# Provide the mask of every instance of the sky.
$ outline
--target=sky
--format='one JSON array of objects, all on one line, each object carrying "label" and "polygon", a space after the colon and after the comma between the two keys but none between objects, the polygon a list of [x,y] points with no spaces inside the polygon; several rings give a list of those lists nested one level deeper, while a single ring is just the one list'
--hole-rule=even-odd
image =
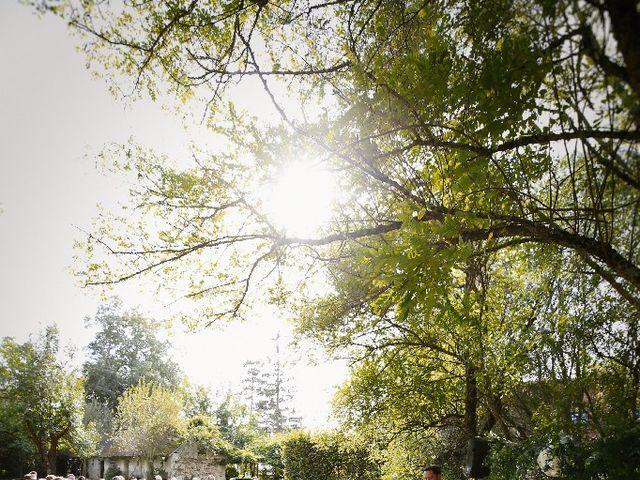
[{"label": "sky", "polygon": [[[11,336],[23,342],[49,324],[56,323],[66,344],[77,347],[76,362],[80,362],[95,331],[85,327],[85,317],[94,315],[101,301],[100,292],[82,287],[70,273],[74,252],[72,243],[90,229],[98,204],[110,209],[126,201],[127,186],[119,178],[102,175],[96,166],[96,154],[105,144],[126,142],[132,135],[140,143],[171,155],[187,155],[189,142],[194,139],[206,143],[210,135],[197,123],[186,127],[158,104],[145,100],[126,105],[112,98],[102,80],[92,79],[81,53],[75,51],[79,40],[71,35],[64,23],[50,16],[40,17],[15,0],[0,0],[0,337]],[[287,319],[268,309],[261,309],[245,323],[228,325],[193,333],[174,331],[171,336],[175,358],[193,382],[209,387],[214,395],[221,395],[229,389],[237,391],[243,374],[242,364],[248,360],[262,360],[276,351],[273,340],[278,332],[283,339],[280,348],[291,361],[290,370],[295,393],[294,405],[305,426],[317,429],[329,424],[329,402],[335,387],[347,375],[344,363],[324,359],[320,353],[313,355],[315,363],[311,364],[308,353],[303,354],[287,349],[290,327]],[[166,309],[149,292],[128,286],[115,290],[127,307],[133,307],[161,321]],[[256,109],[268,109],[267,100],[252,90],[241,93],[242,100]]]}]

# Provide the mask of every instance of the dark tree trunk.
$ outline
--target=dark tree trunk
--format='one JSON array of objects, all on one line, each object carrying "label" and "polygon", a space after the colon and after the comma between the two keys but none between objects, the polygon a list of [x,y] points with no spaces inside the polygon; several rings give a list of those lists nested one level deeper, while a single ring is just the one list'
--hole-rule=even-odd
[{"label": "dark tree trunk", "polygon": [[477,380],[476,376],[477,370],[473,365],[467,365],[465,368],[465,379],[466,383],[465,396],[465,405],[464,420],[465,428],[470,438],[477,435],[477,413],[478,401]]},{"label": "dark tree trunk", "polygon": [[608,0],[606,5],[611,21],[614,36],[618,44],[618,48],[624,59],[629,78],[630,84],[635,93],[637,98],[640,99],[640,15],[637,10],[636,0]]},{"label": "dark tree trunk", "polygon": [[[50,445],[50,446],[46,454],[46,460],[45,467],[47,475],[57,473],[53,470],[55,470],[56,462],[58,447],[58,439],[52,439]],[[58,472],[62,474],[66,472]]]}]

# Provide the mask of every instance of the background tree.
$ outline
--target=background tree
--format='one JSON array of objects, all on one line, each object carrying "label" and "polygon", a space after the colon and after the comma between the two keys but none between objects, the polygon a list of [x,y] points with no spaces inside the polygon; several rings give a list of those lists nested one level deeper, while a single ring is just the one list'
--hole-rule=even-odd
[{"label": "background tree", "polygon": [[186,417],[190,418],[198,416],[212,416],[214,411],[214,404],[212,400],[210,391],[202,385],[188,385],[182,387],[184,400],[183,410]]},{"label": "background tree", "polygon": [[282,454],[283,445],[289,433],[284,434],[264,435],[255,440],[251,445],[251,449],[254,453],[257,459],[257,464],[254,472],[256,476],[262,480],[282,480],[284,477],[284,464]]},{"label": "background tree", "polygon": [[238,449],[243,449],[260,436],[258,428],[258,422],[255,415],[251,412],[247,405],[239,401],[229,392],[228,392],[221,403],[215,408],[214,417],[223,437]]},{"label": "background tree", "polygon": [[255,360],[249,360],[243,363],[243,367],[245,371],[245,376],[242,381],[243,395],[248,406],[251,411],[255,410],[258,400],[259,390],[263,387],[264,381],[262,373],[263,366],[262,362]]},{"label": "background tree", "polygon": [[128,388],[118,401],[113,439],[113,453],[124,455],[134,455],[142,457],[151,463],[156,456],[169,454],[179,443],[184,430],[184,419],[181,414],[183,406],[182,399],[180,395],[163,387],[145,383],[141,381],[138,385]]},{"label": "background tree", "polygon": [[84,402],[82,377],[65,368],[66,362],[58,359],[59,352],[58,333],[56,327],[49,327],[36,341],[19,344],[10,338],[4,338],[0,347],[0,402],[2,403],[3,421],[13,422],[14,433],[19,435],[4,447],[22,449],[17,443],[20,437],[28,441],[37,455],[39,466],[47,473],[53,473],[56,466],[57,455],[62,449],[78,456],[88,456],[94,452],[96,440],[91,425],[86,426],[82,423]]},{"label": "background tree", "polygon": [[269,358],[267,363],[260,361],[251,361],[245,362],[246,376],[243,382],[243,394],[250,409],[256,416],[262,430],[268,434],[283,432],[297,425],[299,421],[291,405],[293,394],[290,381],[287,377],[287,365],[280,354],[279,335],[275,338],[276,343],[274,355]]},{"label": "background tree", "polygon": [[299,421],[291,404],[294,394],[290,379],[288,375],[288,364],[281,353],[280,346],[280,334],[279,331],[274,339],[275,352],[269,357],[264,376],[264,381],[259,390],[262,398],[257,405],[267,432],[272,433],[284,432],[289,429],[299,426]]},{"label": "background tree", "polygon": [[178,388],[181,376],[179,368],[171,358],[171,351],[169,341],[159,339],[160,327],[133,310],[123,312],[121,300],[113,299],[99,308],[94,318],[86,318],[87,325],[99,327],[95,339],[88,344],[89,356],[83,367],[83,371],[86,378],[85,389],[89,401],[94,400],[105,404],[110,410],[115,411],[118,399],[129,387],[137,385],[140,381],[168,388]]},{"label": "background tree", "polygon": [[108,441],[113,432],[115,412],[106,404],[96,399],[85,399],[84,414],[83,422],[88,425],[89,424],[93,425],[98,436],[99,437],[98,450],[100,450],[108,444]]},{"label": "background tree", "polygon": [[0,475],[4,478],[14,478],[22,476],[24,473],[39,468],[36,464],[37,454],[31,441],[24,433],[22,426],[21,417],[16,410],[10,406],[11,400],[0,396],[0,409],[3,413],[0,417]]}]

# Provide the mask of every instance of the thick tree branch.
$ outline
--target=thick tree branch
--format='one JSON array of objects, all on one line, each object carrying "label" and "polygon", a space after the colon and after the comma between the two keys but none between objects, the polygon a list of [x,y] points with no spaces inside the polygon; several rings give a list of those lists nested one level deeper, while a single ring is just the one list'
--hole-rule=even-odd
[{"label": "thick tree branch", "polygon": [[618,44],[618,48],[625,61],[627,71],[630,85],[635,93],[637,100],[640,100],[640,17],[637,8],[637,2],[634,0],[606,0],[606,7],[610,17],[613,30],[613,34]]}]

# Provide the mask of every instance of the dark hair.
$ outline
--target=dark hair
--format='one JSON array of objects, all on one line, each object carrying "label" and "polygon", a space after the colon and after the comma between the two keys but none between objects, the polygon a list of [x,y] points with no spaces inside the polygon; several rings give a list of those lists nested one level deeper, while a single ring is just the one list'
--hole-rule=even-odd
[{"label": "dark hair", "polygon": [[441,474],[441,467],[437,465],[426,465],[423,472],[432,471],[434,474],[439,475]]}]

